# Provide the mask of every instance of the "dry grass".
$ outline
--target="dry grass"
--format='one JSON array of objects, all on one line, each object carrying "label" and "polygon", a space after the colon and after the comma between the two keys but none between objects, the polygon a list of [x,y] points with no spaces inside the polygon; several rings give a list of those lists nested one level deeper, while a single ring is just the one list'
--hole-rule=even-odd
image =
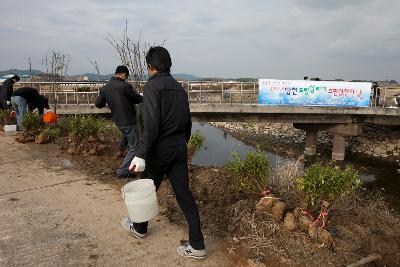
[{"label": "dry grass", "polygon": [[297,190],[295,182],[296,179],[303,175],[303,156],[298,157],[289,160],[284,160],[278,161],[276,167],[272,176],[272,185],[274,193],[275,193],[285,201],[289,208],[293,209],[298,206],[302,202],[302,197],[301,193]]}]

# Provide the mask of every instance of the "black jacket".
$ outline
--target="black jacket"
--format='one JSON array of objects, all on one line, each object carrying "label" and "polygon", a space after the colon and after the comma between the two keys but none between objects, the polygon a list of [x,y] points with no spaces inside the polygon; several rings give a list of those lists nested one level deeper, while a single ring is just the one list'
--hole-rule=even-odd
[{"label": "black jacket", "polygon": [[36,89],[28,87],[23,87],[14,91],[13,95],[22,97],[26,100],[27,104],[31,110],[38,108],[39,114],[43,115],[44,108],[49,108],[48,101],[44,97],[40,95]]},{"label": "black jacket", "polygon": [[116,125],[120,126],[136,124],[137,121],[136,116],[136,112],[134,104],[142,103],[143,97],[137,93],[129,83],[123,80],[116,77],[112,77],[110,81],[102,88],[100,90],[100,94],[96,100],[95,104],[97,108],[103,108],[107,104],[111,111],[113,119]]},{"label": "black jacket", "polygon": [[13,93],[13,83],[14,83],[12,78],[8,78],[10,79],[6,79],[1,86],[0,91],[0,99],[2,99],[4,101],[10,101],[10,99]]},{"label": "black jacket", "polygon": [[166,149],[180,145],[184,145],[189,141],[192,125],[189,106],[188,97],[183,87],[167,72],[159,72],[151,77],[150,77],[144,88],[143,105],[143,115],[144,131],[138,151],[136,155],[141,158],[146,158],[149,152],[154,149]]}]

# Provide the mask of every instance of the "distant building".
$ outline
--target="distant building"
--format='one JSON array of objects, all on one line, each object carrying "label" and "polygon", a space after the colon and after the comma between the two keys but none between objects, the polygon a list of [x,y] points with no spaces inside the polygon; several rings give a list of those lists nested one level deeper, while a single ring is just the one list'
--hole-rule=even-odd
[{"label": "distant building", "polygon": [[76,79],[78,81],[89,81],[89,77],[85,76],[81,76]]}]

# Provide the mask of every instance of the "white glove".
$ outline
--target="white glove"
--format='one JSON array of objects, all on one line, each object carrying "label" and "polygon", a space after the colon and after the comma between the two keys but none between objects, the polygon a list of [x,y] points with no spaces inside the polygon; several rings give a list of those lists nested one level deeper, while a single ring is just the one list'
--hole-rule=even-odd
[{"label": "white glove", "polygon": [[134,157],[129,167],[129,171],[139,172],[143,172],[145,169],[145,160],[141,158],[137,157]]},{"label": "white glove", "polygon": [[8,106],[12,104],[11,103],[10,101],[6,101],[6,103]]}]

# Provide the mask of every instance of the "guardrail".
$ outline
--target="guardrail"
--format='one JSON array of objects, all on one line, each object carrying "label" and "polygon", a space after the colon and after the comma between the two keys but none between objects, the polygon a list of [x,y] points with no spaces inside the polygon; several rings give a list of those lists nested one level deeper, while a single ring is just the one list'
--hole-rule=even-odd
[{"label": "guardrail", "polygon": [[[185,89],[188,95],[189,102],[194,103],[214,103],[247,104],[258,104],[258,94],[259,90],[257,82],[223,82],[201,81],[179,81]],[[87,104],[93,104],[99,92],[100,88],[106,84],[106,82],[83,82],[21,82],[19,87],[28,86],[36,88],[42,94],[49,98],[49,102],[54,103],[56,99],[58,103],[74,105]],[[400,87],[385,87],[381,89],[381,97],[379,103],[376,98],[371,100],[371,107],[391,108],[397,106],[394,100],[395,95],[400,94]],[[129,82],[139,91],[144,87],[145,81],[138,82]]]}]

